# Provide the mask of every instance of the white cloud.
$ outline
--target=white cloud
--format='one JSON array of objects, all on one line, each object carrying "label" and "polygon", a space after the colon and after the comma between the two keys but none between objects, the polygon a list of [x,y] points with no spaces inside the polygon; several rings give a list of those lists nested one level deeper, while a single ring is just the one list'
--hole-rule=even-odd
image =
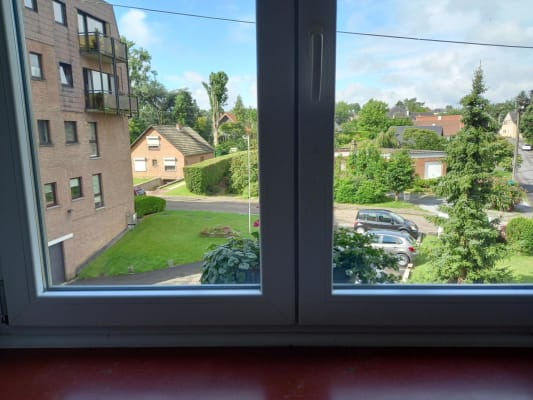
[{"label": "white cloud", "polygon": [[120,29],[120,33],[128,39],[133,41],[138,46],[147,48],[146,47],[158,41],[158,39],[154,33],[154,29],[150,29],[149,25],[146,20],[147,14],[139,10],[130,10],[122,16],[121,16],[118,22]]}]

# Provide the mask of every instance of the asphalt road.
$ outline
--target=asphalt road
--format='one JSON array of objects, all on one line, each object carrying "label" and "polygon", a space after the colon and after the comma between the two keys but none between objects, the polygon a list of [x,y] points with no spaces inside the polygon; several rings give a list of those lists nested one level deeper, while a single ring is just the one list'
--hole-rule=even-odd
[{"label": "asphalt road", "polygon": [[517,179],[520,184],[527,192],[530,207],[533,206],[533,151],[524,151],[519,148],[519,153],[522,157],[523,161],[520,167],[517,171]]}]

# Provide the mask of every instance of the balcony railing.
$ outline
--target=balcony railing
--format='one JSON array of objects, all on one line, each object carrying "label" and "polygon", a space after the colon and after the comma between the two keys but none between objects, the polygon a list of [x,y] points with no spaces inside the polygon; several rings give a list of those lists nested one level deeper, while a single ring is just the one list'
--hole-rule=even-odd
[{"label": "balcony railing", "polygon": [[127,62],[127,48],[125,43],[120,42],[120,40],[105,36],[98,32],[84,33],[79,34],[80,52],[87,54],[99,54],[108,59],[112,59],[114,57],[117,62]]},{"label": "balcony railing", "polygon": [[138,114],[138,99],[134,96],[103,92],[86,92],[85,96],[86,98],[86,107],[87,111],[109,113],[126,113],[132,115]]}]

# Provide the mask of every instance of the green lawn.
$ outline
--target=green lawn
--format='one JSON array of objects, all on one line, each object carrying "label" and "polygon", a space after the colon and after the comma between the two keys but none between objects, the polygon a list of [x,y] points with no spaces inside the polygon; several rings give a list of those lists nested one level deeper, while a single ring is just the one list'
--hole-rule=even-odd
[{"label": "green lawn", "polygon": [[[408,283],[433,283],[436,281],[432,276],[432,269],[427,256],[427,251],[438,239],[434,236],[427,236],[420,248],[419,255],[415,261],[415,266],[409,279]],[[513,272],[515,280],[507,283],[533,283],[533,256],[512,255],[500,261],[497,265],[502,265],[509,266]]]},{"label": "green lawn", "polygon": [[175,265],[185,264],[199,261],[212,243],[221,244],[227,242],[226,238],[210,238],[202,237],[198,234],[205,228],[211,228],[218,225],[228,226],[246,236],[248,231],[247,227],[248,215],[197,211],[164,211],[164,212],[145,217],[138,226],[128,232],[115,244],[103,252],[79,273],[79,278],[84,278],[127,274],[130,265],[135,273],[166,268],[169,260],[173,260]]},{"label": "green lawn", "polygon": [[138,185],[148,181],[154,178],[139,178],[133,177],[133,185]]},{"label": "green lawn", "polygon": [[166,192],[165,191],[165,196],[193,196],[198,197],[199,195],[192,193],[188,190],[184,181],[181,182],[176,184],[172,186],[172,188]]}]

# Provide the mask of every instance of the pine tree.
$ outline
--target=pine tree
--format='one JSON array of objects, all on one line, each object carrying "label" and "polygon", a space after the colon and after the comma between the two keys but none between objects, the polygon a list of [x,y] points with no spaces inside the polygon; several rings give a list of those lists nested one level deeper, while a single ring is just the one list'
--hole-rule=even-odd
[{"label": "pine tree", "polygon": [[464,128],[457,134],[448,146],[447,173],[441,180],[437,188],[437,194],[445,198],[447,205],[444,209],[450,217],[443,223],[443,234],[432,256],[432,262],[434,266],[437,279],[451,283],[486,283],[507,282],[511,279],[509,269],[496,267],[496,262],[504,256],[505,250],[499,239],[499,235],[493,223],[489,222],[485,208],[492,190],[492,181],[490,175],[496,167],[496,159],[491,153],[491,143],[493,139],[490,117],[486,111],[488,101],[482,96],[486,89],[483,79],[483,72],[480,66],[474,73],[471,93],[462,98]]}]

